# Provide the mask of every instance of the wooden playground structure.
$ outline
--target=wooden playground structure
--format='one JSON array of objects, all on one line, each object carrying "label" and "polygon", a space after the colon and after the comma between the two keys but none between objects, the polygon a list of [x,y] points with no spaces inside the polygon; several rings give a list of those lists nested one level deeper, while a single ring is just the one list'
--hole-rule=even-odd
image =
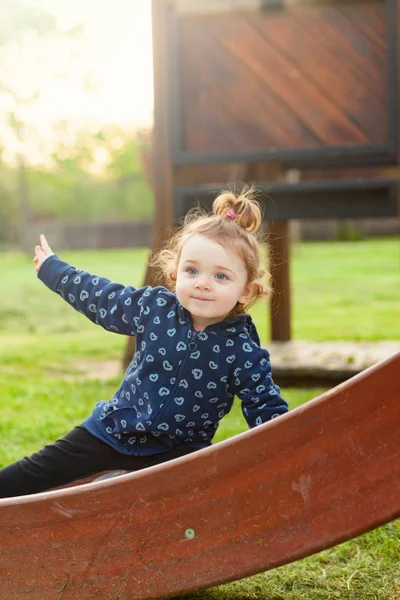
[{"label": "wooden playground structure", "polygon": [[[399,0],[226,0],[153,0],[153,34],[155,99],[152,180],[156,204],[153,247],[157,249],[181,217],[196,203],[209,208],[219,188],[251,182],[258,187],[263,204],[272,260],[271,269],[275,291],[270,319],[272,341],[291,340],[290,219],[338,219],[395,217],[399,214],[398,187],[400,175],[398,105],[398,42]],[[135,351],[133,338],[128,344],[124,361],[126,367]],[[163,284],[149,267],[145,283]]]},{"label": "wooden playground structure", "polygon": [[[1,600],[28,597],[33,600],[118,600],[165,598],[245,577],[301,558],[337,544],[400,517],[400,379],[400,352],[281,418],[186,457],[136,473],[36,495],[0,500],[0,558]],[[272,272],[279,303],[271,318],[272,339],[285,341],[291,338],[289,223],[290,219],[377,217],[395,216],[398,212],[399,155],[398,150],[398,30],[400,0],[153,0],[155,95],[155,122],[153,152],[153,183],[156,205],[153,249],[158,248],[176,221],[197,201],[209,207],[217,189],[231,183],[254,182],[261,192],[273,255],[280,257]],[[149,267],[145,283],[162,284]],[[124,362],[131,361],[134,337],[130,338]]]},{"label": "wooden playground structure", "polygon": [[145,600],[165,598],[220,584],[274,568],[335,545],[400,517],[400,451],[398,441],[400,426],[400,352],[393,357],[367,370],[314,400],[277,419],[203,450],[165,464],[106,480],[24,497],[0,500],[0,552],[1,600],[13,600],[26,597],[35,600]]}]

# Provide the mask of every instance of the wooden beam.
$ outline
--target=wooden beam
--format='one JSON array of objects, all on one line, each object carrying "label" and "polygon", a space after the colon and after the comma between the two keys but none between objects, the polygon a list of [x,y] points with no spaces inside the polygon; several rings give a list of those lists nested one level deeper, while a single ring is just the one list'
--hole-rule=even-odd
[{"label": "wooden beam", "polygon": [[[169,98],[170,61],[170,46],[168,38],[169,27],[168,29],[169,12],[167,4],[152,0],[152,11],[154,92],[154,124],[152,157],[154,201],[155,205],[154,222],[154,233],[152,246],[153,250],[158,248],[169,236],[173,223],[173,180],[174,176],[170,151],[170,118],[171,110]],[[146,283],[154,284],[160,280],[149,270],[146,277]]]},{"label": "wooden beam", "polygon": [[270,305],[271,340],[275,341],[289,341],[291,338],[291,297],[290,274],[290,240],[289,221],[273,221],[269,222],[268,229],[269,234],[268,238],[270,263],[269,265],[272,278],[273,292]]},{"label": "wooden beam", "polygon": [[[290,240],[289,221],[268,221],[268,248],[269,252],[268,267],[271,274],[273,290],[269,310],[271,329],[271,340],[276,341],[287,341],[291,339],[291,298],[290,275]],[[256,183],[261,181],[268,182],[272,185],[281,183],[291,177],[292,173],[287,171],[281,163],[255,163],[251,172],[252,177]]]},{"label": "wooden beam", "polygon": [[[171,233],[173,222],[172,194],[173,182],[173,170],[170,152],[170,113],[169,90],[169,53],[168,30],[169,6],[164,2],[157,0],[152,0],[153,63],[154,93],[154,122],[152,152],[152,166],[153,174],[152,179],[155,207],[153,225],[153,236],[151,254],[161,246],[164,241]],[[136,348],[136,337],[128,337],[123,359],[123,368],[125,371],[131,361]],[[144,284],[154,286],[164,284],[163,279],[148,262]]]},{"label": "wooden beam", "polygon": [[[321,3],[321,0],[205,0],[172,0],[174,5],[179,13],[186,14],[194,14],[198,15],[205,14],[241,12],[253,11],[258,10],[282,9],[293,7],[312,6]],[[346,0],[337,0],[337,3],[344,3]]]}]

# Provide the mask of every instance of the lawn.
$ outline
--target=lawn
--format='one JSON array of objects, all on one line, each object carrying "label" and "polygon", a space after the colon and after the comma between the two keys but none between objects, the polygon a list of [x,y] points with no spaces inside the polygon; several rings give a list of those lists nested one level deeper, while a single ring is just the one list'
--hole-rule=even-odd
[{"label": "lawn", "polygon": [[[1,253],[0,259],[0,395],[2,408],[0,466],[29,453],[67,431],[89,413],[97,400],[110,397],[118,383],[118,377],[107,379],[87,379],[85,375],[88,365],[120,360],[126,339],[97,328],[51,293],[36,278],[30,257],[16,253]],[[294,246],[292,271],[293,293],[293,331],[295,339],[330,340],[387,340],[400,339],[399,297],[400,281],[398,242],[390,239],[342,243],[304,243]],[[296,600],[333,599],[400,600],[400,523],[396,521],[356,539],[293,564],[241,581],[191,595],[189,600]],[[62,257],[80,267],[125,283],[141,285],[147,254],[145,250],[65,252]],[[237,404],[221,425],[216,442],[247,429]],[[318,389],[285,389],[284,394],[292,409],[323,391]],[[252,312],[263,340],[268,340],[268,311],[265,304],[259,304]]]}]

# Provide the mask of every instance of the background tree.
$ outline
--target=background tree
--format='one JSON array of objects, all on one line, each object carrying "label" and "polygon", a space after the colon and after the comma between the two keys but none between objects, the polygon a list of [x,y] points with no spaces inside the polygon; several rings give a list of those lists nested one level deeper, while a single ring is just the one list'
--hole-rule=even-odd
[{"label": "background tree", "polygon": [[2,0],[2,14],[7,17],[0,21],[0,121],[3,134],[2,146],[7,148],[7,152],[2,154],[2,161],[6,153],[9,162],[16,164],[18,176],[13,182],[16,186],[18,201],[20,229],[20,238],[24,238],[26,229],[32,217],[29,180],[27,172],[31,155],[35,153],[39,155],[43,149],[44,141],[43,130],[32,125],[30,119],[44,93],[43,74],[60,80],[66,77],[68,73],[60,64],[58,58],[61,54],[73,59],[79,52],[82,30],[79,26],[67,31],[60,29],[55,16],[45,9],[16,0]]}]

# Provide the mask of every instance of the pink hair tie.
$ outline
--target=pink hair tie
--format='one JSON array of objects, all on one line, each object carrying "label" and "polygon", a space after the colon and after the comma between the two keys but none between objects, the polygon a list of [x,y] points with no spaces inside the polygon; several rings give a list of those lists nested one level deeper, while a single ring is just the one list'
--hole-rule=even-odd
[{"label": "pink hair tie", "polygon": [[226,212],[226,216],[229,217],[234,220],[236,219],[236,214],[234,210],[233,209],[230,209]]}]

